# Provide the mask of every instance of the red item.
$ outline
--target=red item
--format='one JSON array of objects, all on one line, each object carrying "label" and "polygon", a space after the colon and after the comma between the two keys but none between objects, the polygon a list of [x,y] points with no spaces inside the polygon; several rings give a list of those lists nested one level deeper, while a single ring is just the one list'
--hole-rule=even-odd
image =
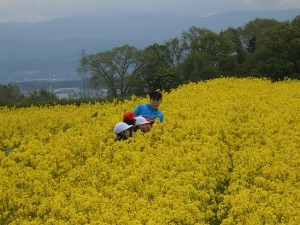
[{"label": "red item", "polygon": [[125,112],[123,115],[123,120],[134,120],[135,114],[132,112]]},{"label": "red item", "polygon": [[146,122],[150,122],[151,124],[155,123],[153,122],[155,121],[150,118],[146,117],[144,118],[148,121]]}]

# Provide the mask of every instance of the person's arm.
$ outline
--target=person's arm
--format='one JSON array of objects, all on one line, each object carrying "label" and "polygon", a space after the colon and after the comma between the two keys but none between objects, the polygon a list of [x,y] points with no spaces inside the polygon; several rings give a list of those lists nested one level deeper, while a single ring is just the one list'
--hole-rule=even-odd
[{"label": "person's arm", "polygon": [[137,106],[133,111],[133,114],[134,112],[135,116],[139,116],[140,114],[141,109],[140,111],[141,105]]},{"label": "person's arm", "polygon": [[160,112],[159,118],[161,123],[164,121],[164,117],[163,113]]}]

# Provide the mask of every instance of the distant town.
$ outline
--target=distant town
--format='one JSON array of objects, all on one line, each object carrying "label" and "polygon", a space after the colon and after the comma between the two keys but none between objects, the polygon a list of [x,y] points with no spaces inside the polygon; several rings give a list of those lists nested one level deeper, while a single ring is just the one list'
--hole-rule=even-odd
[{"label": "distant town", "polygon": [[44,79],[39,79],[41,80],[36,79],[36,80],[17,81],[13,82],[20,87],[22,94],[27,95],[31,91],[38,89],[44,89],[53,93],[60,99],[69,99],[92,98],[102,98],[107,96],[108,90],[104,88],[95,89],[90,87],[87,81],[81,80],[80,79],[76,80],[70,80],[48,79],[50,80]]},{"label": "distant town", "polygon": [[54,89],[50,89],[50,92],[54,93],[59,99],[71,99],[90,98],[102,98],[107,96],[107,89],[90,89],[72,88],[58,88]]}]

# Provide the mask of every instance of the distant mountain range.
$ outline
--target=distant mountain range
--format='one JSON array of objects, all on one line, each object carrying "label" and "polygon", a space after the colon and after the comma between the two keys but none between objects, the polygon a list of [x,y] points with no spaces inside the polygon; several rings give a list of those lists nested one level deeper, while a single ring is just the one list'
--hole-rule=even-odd
[{"label": "distant mountain range", "polygon": [[284,21],[291,20],[300,14],[300,9],[289,9],[291,10],[273,11],[233,11],[214,15],[207,17],[196,17],[182,16],[167,14],[142,14],[111,16],[85,16],[65,18],[59,18],[44,22],[28,23],[0,23],[0,83],[5,83],[23,80],[38,79],[79,79],[76,71],[83,52],[86,54],[93,54],[126,44],[129,44],[138,48],[143,48],[154,43],[162,43],[170,38],[180,36],[183,31],[187,31],[192,26],[206,28],[216,32],[232,27],[236,28],[245,24],[257,18],[273,18],[279,21]]}]

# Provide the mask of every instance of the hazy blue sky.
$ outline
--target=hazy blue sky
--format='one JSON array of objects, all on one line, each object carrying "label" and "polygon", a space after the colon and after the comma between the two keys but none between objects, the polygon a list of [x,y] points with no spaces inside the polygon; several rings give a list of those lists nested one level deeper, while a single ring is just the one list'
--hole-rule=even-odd
[{"label": "hazy blue sky", "polygon": [[216,13],[234,10],[274,10],[296,8],[300,8],[300,0],[0,0],[0,22],[21,21],[29,22],[38,21],[43,21],[59,17],[64,17],[80,15],[109,14],[114,15],[128,13],[161,13],[165,12],[188,16],[189,15],[207,16]]}]

